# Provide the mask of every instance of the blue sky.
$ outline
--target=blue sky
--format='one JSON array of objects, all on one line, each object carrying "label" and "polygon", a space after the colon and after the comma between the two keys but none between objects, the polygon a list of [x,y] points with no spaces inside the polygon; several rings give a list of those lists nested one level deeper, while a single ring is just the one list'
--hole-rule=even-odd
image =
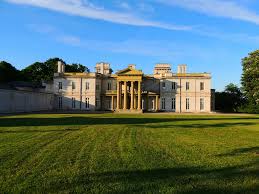
[{"label": "blue sky", "polygon": [[109,62],[115,71],[125,67],[131,63],[135,64],[147,74],[152,73],[155,63],[171,63],[175,72],[178,64],[188,64],[188,72],[211,72],[213,77],[212,84],[218,90],[222,90],[226,84],[231,82],[239,84],[242,71],[241,60],[250,52],[259,48],[259,2],[254,0],[151,0],[42,0],[0,0],[0,22],[1,26],[0,33],[0,60],[5,60],[13,64],[18,70],[36,61],[44,61],[52,57],[60,57],[68,63],[74,62],[83,64],[93,71],[96,62],[102,61]]}]

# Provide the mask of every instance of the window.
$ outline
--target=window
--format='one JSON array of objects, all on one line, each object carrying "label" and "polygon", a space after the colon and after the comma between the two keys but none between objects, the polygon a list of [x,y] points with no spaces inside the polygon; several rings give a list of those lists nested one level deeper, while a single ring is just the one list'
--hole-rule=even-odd
[{"label": "window", "polygon": [[58,97],[58,105],[59,109],[62,109],[62,97]]},{"label": "window", "polygon": [[190,108],[190,99],[188,98],[186,98],[186,110],[189,110]]},{"label": "window", "polygon": [[72,98],[72,108],[73,108],[77,107],[75,105],[76,101],[75,103],[75,98]]},{"label": "window", "polygon": [[176,90],[177,86],[177,83],[176,82],[172,82],[172,90]]},{"label": "window", "polygon": [[186,82],[186,90],[189,90],[190,86],[190,83],[188,82]]},{"label": "window", "polygon": [[111,82],[108,82],[108,90],[111,90],[111,86],[112,86]]},{"label": "window", "polygon": [[99,90],[100,88],[99,84],[96,85],[96,90]]},{"label": "window", "polygon": [[204,82],[200,82],[200,90],[204,90]]},{"label": "window", "polygon": [[91,99],[87,98],[86,98],[85,102],[86,100],[85,107],[87,109],[91,108],[90,107],[90,100]]},{"label": "window", "polygon": [[166,86],[165,82],[162,82],[162,86],[164,90]]},{"label": "window", "polygon": [[89,90],[90,88],[89,82],[86,82],[86,90]]},{"label": "window", "polygon": [[72,82],[72,89],[75,89],[76,88],[75,83],[76,82]]},{"label": "window", "polygon": [[165,110],[165,98],[162,98],[162,110]]},{"label": "window", "polygon": [[98,108],[100,105],[100,99],[98,98],[96,98],[96,107]]},{"label": "window", "polygon": [[60,81],[58,86],[61,91],[62,88],[62,81],[61,83]]},{"label": "window", "polygon": [[200,110],[204,110],[204,98],[200,98]]},{"label": "window", "polygon": [[172,98],[172,110],[175,110],[176,106],[176,99],[175,98],[176,97]]},{"label": "window", "polygon": [[111,110],[111,100],[107,100],[106,102],[107,106],[107,109],[110,110]]}]

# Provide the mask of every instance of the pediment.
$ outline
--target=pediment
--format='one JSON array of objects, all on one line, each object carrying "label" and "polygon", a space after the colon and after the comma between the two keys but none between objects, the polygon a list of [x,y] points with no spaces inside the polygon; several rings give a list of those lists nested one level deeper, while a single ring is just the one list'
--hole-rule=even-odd
[{"label": "pediment", "polygon": [[139,70],[128,68],[121,70],[116,73],[118,76],[129,75],[143,75],[143,72]]}]

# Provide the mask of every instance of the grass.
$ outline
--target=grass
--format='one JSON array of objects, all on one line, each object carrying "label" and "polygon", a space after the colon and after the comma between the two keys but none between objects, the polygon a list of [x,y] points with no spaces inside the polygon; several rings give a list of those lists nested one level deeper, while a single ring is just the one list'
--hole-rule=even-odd
[{"label": "grass", "polygon": [[159,193],[216,193],[259,193],[259,116],[233,116],[154,114],[132,115],[104,114],[27,114],[29,115],[5,116],[0,117],[0,193]]}]

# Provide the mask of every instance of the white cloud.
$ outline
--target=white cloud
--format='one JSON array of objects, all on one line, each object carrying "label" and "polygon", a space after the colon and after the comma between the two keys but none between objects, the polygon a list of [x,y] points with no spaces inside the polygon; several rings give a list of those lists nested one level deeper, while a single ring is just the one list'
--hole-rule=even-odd
[{"label": "white cloud", "polygon": [[118,7],[128,10],[132,9],[131,8],[131,7],[128,3],[123,1],[118,1],[120,2],[117,2]]},{"label": "white cloud", "polygon": [[56,37],[57,41],[62,42],[62,43],[74,46],[81,46],[81,40],[80,38],[76,36],[66,35],[60,35],[62,36],[58,36]]},{"label": "white cloud", "polygon": [[44,8],[55,11],[62,12],[67,14],[79,16],[89,18],[111,22],[115,23],[122,24],[137,26],[155,27],[170,30],[190,30],[193,28],[189,26],[181,26],[169,24],[146,20],[135,16],[131,14],[127,13],[116,12],[111,10],[107,10],[95,6],[86,1],[80,0],[5,0],[11,3],[28,5],[33,6]]},{"label": "white cloud", "polygon": [[241,5],[236,2],[227,0],[154,0],[157,2],[172,6],[178,6],[186,9],[213,16],[222,17],[240,20],[249,22],[254,23],[258,25],[259,23],[259,15],[255,12]]}]

